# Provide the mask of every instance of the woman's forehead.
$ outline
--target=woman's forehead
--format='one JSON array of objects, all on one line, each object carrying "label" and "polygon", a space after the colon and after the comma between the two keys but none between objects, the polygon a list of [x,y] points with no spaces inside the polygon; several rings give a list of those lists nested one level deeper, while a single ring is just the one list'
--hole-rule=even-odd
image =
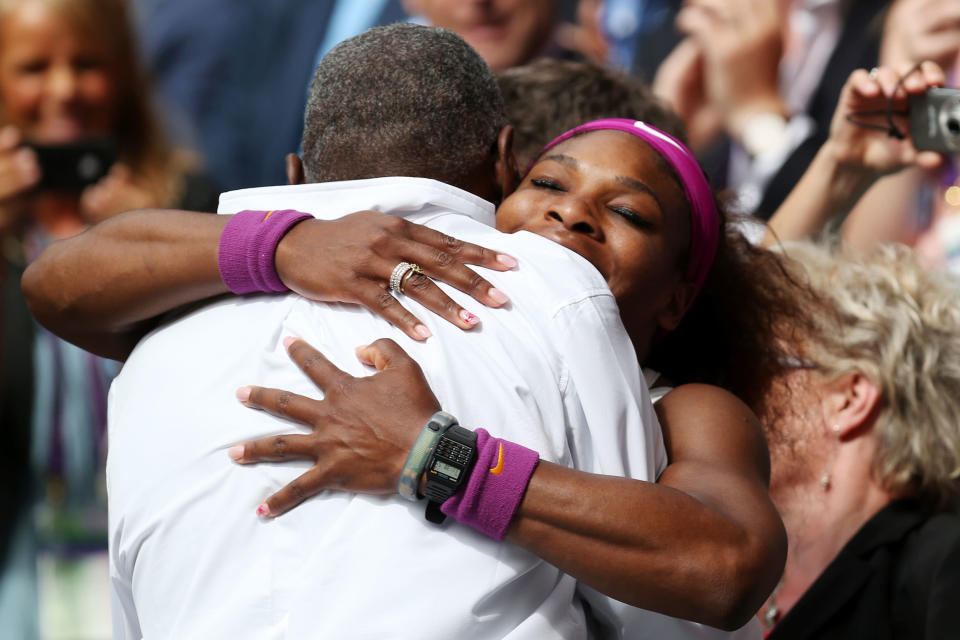
[{"label": "woman's forehead", "polygon": [[[615,176],[630,178],[646,183],[671,180],[672,176],[669,166],[649,144],[637,137],[625,132],[609,130],[600,130],[581,134],[564,141],[549,149],[541,156],[540,161],[561,156],[577,162],[576,170],[588,165],[595,170],[603,170]],[[575,164],[567,159],[569,165]]]},{"label": "woman's forehead", "polygon": [[676,200],[675,205],[685,210],[688,206],[683,188],[669,164],[645,141],[629,133],[613,130],[596,130],[577,135],[550,148],[537,161],[549,160],[558,161],[577,171],[602,170],[615,179],[636,180],[657,191],[658,196]]}]

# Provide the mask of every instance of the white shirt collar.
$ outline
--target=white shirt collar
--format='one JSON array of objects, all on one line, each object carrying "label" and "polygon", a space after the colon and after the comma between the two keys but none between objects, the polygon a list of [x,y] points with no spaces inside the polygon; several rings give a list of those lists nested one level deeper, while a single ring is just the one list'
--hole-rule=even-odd
[{"label": "white shirt collar", "polygon": [[384,177],[370,179],[336,182],[260,187],[221,193],[218,213],[229,214],[247,209],[262,210],[293,209],[310,213],[316,217],[326,219],[335,218],[357,210],[370,209],[369,202],[379,203],[374,210],[401,215],[410,213],[453,212],[467,216],[483,224],[493,227],[495,207],[492,203],[459,188],[431,179],[411,177]]}]

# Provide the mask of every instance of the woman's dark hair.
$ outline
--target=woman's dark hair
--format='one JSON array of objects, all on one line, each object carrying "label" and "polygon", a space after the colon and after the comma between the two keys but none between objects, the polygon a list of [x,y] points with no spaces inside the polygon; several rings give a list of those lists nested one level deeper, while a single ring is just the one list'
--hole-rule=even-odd
[{"label": "woman's dark hair", "polygon": [[696,382],[717,385],[730,391],[755,408],[772,380],[796,354],[791,351],[797,337],[811,326],[810,318],[817,305],[817,297],[809,287],[793,278],[783,265],[779,254],[751,243],[742,233],[738,216],[727,212],[724,203],[718,199],[722,230],[714,263],[695,302],[677,329],[655,343],[645,363],[677,385]]}]

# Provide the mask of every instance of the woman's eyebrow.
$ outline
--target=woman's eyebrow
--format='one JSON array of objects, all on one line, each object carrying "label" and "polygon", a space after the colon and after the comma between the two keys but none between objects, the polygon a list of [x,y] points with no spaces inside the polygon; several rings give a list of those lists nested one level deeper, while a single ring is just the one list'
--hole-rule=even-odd
[{"label": "woman's eyebrow", "polygon": [[551,160],[575,170],[579,170],[581,164],[573,157],[561,154],[553,154],[543,158],[544,161]]},{"label": "woman's eyebrow", "polygon": [[657,195],[649,186],[642,182],[633,178],[625,176],[619,176],[615,179],[618,183],[629,188],[646,194],[652,197],[659,207],[662,215],[664,208],[660,200]]}]

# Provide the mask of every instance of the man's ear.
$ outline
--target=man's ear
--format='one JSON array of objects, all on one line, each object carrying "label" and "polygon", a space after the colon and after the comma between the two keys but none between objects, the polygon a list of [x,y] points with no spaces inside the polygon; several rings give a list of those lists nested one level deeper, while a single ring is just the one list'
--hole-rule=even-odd
[{"label": "man's ear", "polygon": [[676,329],[694,301],[696,290],[695,284],[679,280],[670,293],[667,302],[656,315],[657,324],[661,333],[668,333]]},{"label": "man's ear", "polygon": [[285,158],[286,177],[289,185],[305,184],[305,178],[302,161],[298,155],[294,153],[288,153]]},{"label": "man's ear", "polygon": [[501,193],[501,199],[508,197],[516,188],[520,178],[513,150],[514,128],[510,125],[506,125],[501,130],[497,139],[497,157],[494,167],[496,181]]},{"label": "man's ear", "polygon": [[859,370],[854,370],[826,383],[824,401],[825,418],[830,428],[836,430],[838,437],[842,440],[851,439],[869,432],[877,413],[881,407],[882,395],[878,386]]}]

